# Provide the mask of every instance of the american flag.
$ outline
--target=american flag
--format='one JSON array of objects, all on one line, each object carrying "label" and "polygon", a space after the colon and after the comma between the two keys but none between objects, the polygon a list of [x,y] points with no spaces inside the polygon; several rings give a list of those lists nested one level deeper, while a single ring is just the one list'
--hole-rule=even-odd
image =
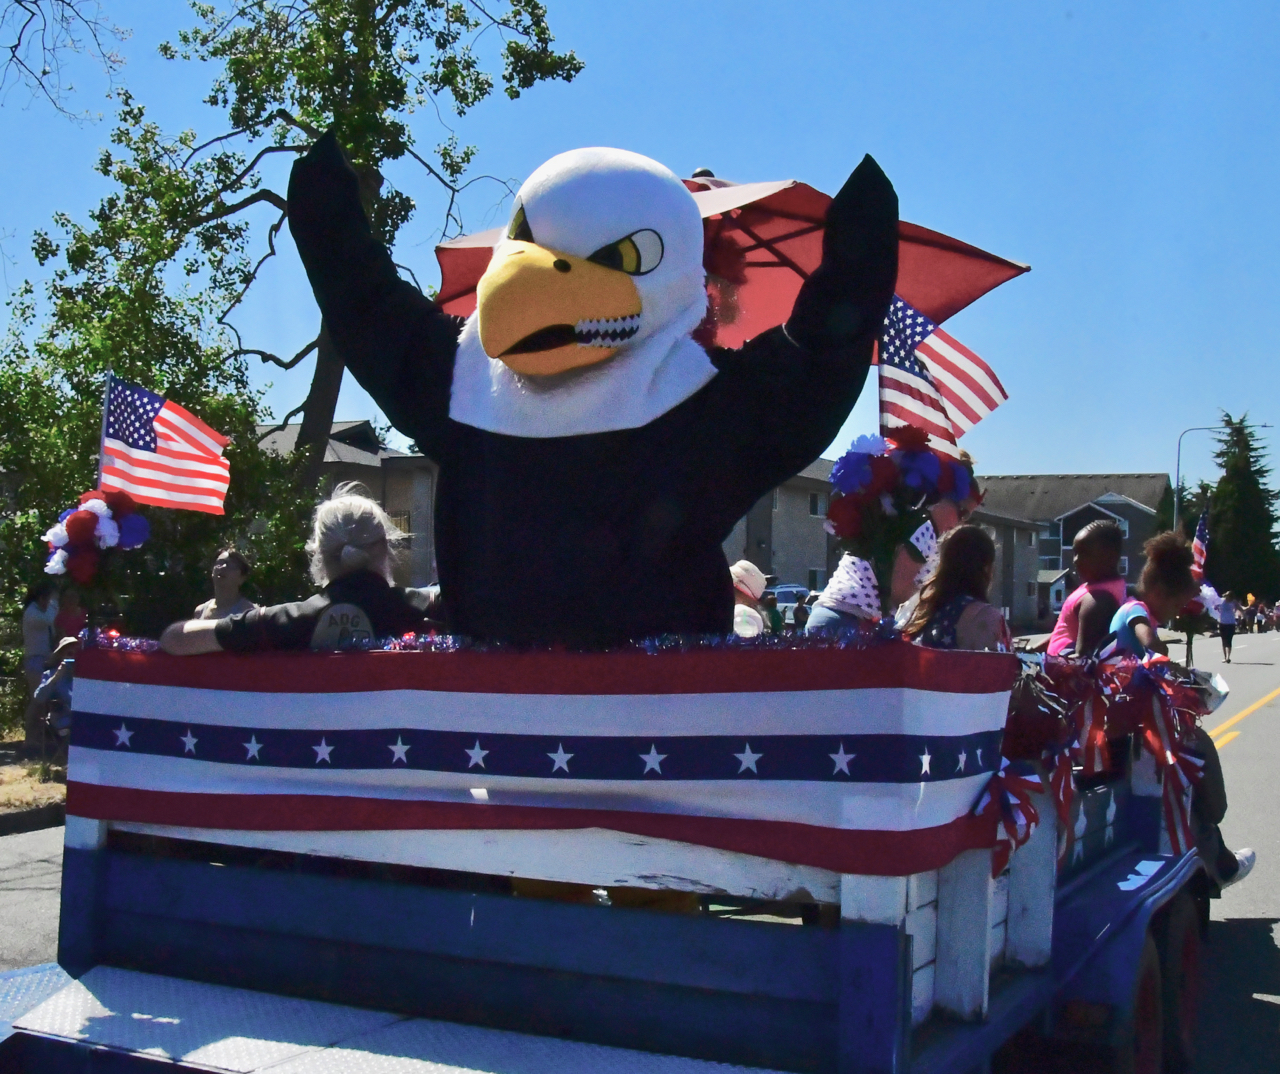
[{"label": "american flag", "polygon": [[1209,536],[1207,522],[1207,512],[1200,515],[1192,544],[1193,558],[1192,574],[1197,582],[1202,582],[1204,578],[1204,572]]},{"label": "american flag", "polygon": [[886,317],[879,355],[880,412],[882,433],[891,437],[894,428],[910,424],[927,432],[931,448],[954,457],[959,454],[955,441],[1009,397],[995,374],[982,359],[901,298],[895,295]]},{"label": "american flag", "polygon": [[109,376],[101,449],[100,489],[127,491],[137,502],[223,515],[223,505],[229,482],[229,463],[221,454],[228,439],[175,403],[145,389]]}]

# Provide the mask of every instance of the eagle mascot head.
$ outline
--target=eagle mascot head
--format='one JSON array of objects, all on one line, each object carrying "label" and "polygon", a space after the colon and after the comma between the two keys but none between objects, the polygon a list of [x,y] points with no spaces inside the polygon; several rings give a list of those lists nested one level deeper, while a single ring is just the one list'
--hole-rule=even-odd
[{"label": "eagle mascot head", "polygon": [[455,368],[450,411],[455,420],[494,432],[537,437],[554,437],[639,427],[662,414],[704,385],[716,372],[703,349],[690,336],[706,313],[702,220],[692,195],[668,168],[635,152],[606,148],[585,148],[557,155],[538,168],[519,189],[508,226],[477,288],[477,308],[462,331]]}]

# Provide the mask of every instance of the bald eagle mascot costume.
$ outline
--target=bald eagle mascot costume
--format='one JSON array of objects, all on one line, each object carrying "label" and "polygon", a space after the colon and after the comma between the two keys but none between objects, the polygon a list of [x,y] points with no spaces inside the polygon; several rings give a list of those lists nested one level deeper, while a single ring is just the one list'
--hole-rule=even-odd
[{"label": "bald eagle mascot costume", "polygon": [[357,178],[330,132],[293,169],[287,197],[290,227],[336,350],[392,423],[439,465],[435,546],[449,629],[478,640],[598,648],[665,633],[730,633],[734,599],[722,543],[756,500],[812,462],[835,437],[861,391],[897,276],[897,196],[870,156],[859,165],[828,209],[822,264],[803,285],[788,321],[736,349],[704,348],[691,337],[707,312],[702,223],[696,202],[675,174],[651,159],[618,149],[586,148],[555,156],[532,174],[517,194],[508,230],[478,286],[478,310],[465,320],[446,314],[400,276],[362,211]]}]

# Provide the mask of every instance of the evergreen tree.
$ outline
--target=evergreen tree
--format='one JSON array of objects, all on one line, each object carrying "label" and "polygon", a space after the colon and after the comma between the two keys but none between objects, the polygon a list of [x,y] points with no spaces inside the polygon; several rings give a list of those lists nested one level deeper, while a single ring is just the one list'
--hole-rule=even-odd
[{"label": "evergreen tree", "polygon": [[1206,573],[1219,592],[1231,590],[1240,595],[1251,592],[1271,601],[1280,595],[1280,555],[1276,550],[1277,493],[1268,486],[1271,469],[1262,462],[1263,453],[1253,430],[1249,427],[1246,414],[1237,419],[1223,411],[1223,427],[1214,456],[1223,473],[1213,493],[1209,522],[1210,537]]},{"label": "evergreen tree", "polygon": [[[1210,508],[1215,486],[1202,479],[1194,489],[1183,478],[1179,485],[1178,504],[1178,530],[1189,540],[1193,539],[1200,516]],[[1173,529],[1174,490],[1169,486],[1157,508],[1155,526],[1157,532]]]}]

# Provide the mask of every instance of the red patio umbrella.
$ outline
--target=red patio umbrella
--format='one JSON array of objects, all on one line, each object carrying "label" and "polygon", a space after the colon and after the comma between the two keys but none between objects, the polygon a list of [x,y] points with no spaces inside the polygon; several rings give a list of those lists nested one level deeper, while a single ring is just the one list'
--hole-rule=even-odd
[{"label": "red patio umbrella", "polygon": [[[705,342],[734,347],[787,319],[803,280],[819,265],[826,209],[832,197],[796,180],[735,184],[711,177],[685,180],[699,206],[704,223],[704,260],[712,302],[709,318],[697,335]],[[997,286],[1030,268],[915,224],[900,222],[897,294],[938,324]],[[443,277],[438,301],[445,311],[467,317],[476,307],[475,288],[504,229],[498,228],[448,241],[435,248]]]}]

